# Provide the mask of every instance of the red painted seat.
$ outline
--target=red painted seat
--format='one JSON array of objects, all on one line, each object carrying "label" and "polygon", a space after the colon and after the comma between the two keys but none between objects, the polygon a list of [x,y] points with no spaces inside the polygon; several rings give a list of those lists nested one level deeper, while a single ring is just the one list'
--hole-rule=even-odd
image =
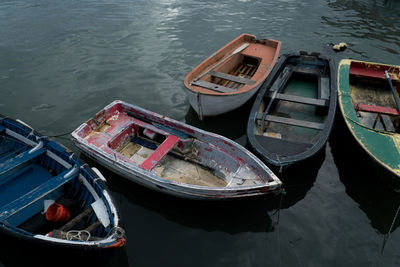
[{"label": "red painted seat", "polygon": [[178,137],[174,135],[169,135],[163,143],[143,162],[140,166],[142,168],[149,171],[153,169],[159,162],[175,145],[179,140],[179,137]]},{"label": "red painted seat", "polygon": [[377,113],[387,115],[396,116],[400,115],[398,110],[397,110],[394,108],[385,107],[372,105],[362,104],[357,103],[353,103],[354,108],[356,111],[360,111],[373,113]]},{"label": "red painted seat", "polygon": [[377,69],[371,68],[366,68],[358,66],[353,66],[356,63],[352,63],[352,66],[350,69],[350,74],[353,75],[361,76],[371,78],[386,79],[385,75],[384,70]]}]

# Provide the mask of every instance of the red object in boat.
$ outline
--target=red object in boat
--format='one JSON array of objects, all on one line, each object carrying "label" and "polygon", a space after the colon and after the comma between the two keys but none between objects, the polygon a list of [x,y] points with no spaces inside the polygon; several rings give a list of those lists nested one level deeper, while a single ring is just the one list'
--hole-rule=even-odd
[{"label": "red object in boat", "polygon": [[51,222],[55,223],[60,222],[65,222],[69,220],[70,218],[70,214],[69,210],[62,205],[57,203],[53,203],[53,204],[49,206],[45,214],[46,219]]}]

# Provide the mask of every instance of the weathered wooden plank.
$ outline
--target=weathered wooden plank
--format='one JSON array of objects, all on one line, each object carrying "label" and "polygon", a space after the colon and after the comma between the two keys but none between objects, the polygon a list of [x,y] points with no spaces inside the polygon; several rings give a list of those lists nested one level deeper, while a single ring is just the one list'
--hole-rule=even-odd
[{"label": "weathered wooden plank", "polygon": [[366,64],[362,64],[352,63],[350,69],[350,75],[354,75],[363,77],[372,78],[385,79],[385,72],[384,74],[385,69],[383,68],[378,68],[375,66],[371,66],[369,69]]},{"label": "weathered wooden plank", "polygon": [[328,76],[320,76],[318,82],[318,97],[322,99],[329,99],[330,95],[330,80]]},{"label": "weathered wooden plank", "polygon": [[243,67],[240,72],[240,75],[244,75],[249,69],[250,68],[246,65],[243,65]]},{"label": "weathered wooden plank", "polygon": [[257,67],[252,67],[251,72],[250,71],[249,75],[251,78],[255,73],[257,69]]},{"label": "weathered wooden plank", "polygon": [[355,103],[353,103],[354,108],[356,111],[360,111],[373,113],[377,113],[387,115],[397,116],[400,115],[398,111],[394,108],[385,107],[381,106],[370,105]]},{"label": "weathered wooden plank", "polygon": [[89,207],[81,213],[72,219],[70,221],[60,228],[59,227],[59,231],[67,231],[69,230],[78,223],[85,217],[89,215],[92,211],[93,209],[90,207]]},{"label": "weathered wooden plank", "polygon": [[315,75],[320,75],[320,71],[316,68],[311,68],[299,66],[297,66],[293,68],[293,71],[296,72],[304,74]]},{"label": "weathered wooden plank", "polygon": [[158,163],[175,145],[179,140],[179,137],[173,135],[169,135],[165,141],[139,166],[142,168],[146,170],[152,170]]},{"label": "weathered wooden plank", "polygon": [[270,89],[270,91],[274,92],[277,91],[282,90],[282,89],[286,84],[289,80],[293,72],[293,67],[290,65],[289,65],[285,67],[276,79],[272,85]]},{"label": "weathered wooden plank", "polygon": [[39,156],[45,152],[45,150],[41,148],[31,153],[28,152],[30,151],[26,151],[0,164],[0,175],[4,174],[13,169],[35,158]]},{"label": "weathered wooden plank", "polygon": [[[304,97],[294,95],[284,94],[277,93],[275,97],[277,99],[292,102],[304,104],[317,106],[321,106],[322,107],[327,105],[327,101],[323,99],[319,99]],[[272,91],[270,94],[271,98],[273,94],[273,92]]]},{"label": "weathered wooden plank", "polygon": [[245,72],[241,75],[245,76],[249,76],[250,72],[252,71],[253,67],[247,65],[248,69],[247,68],[246,72]]},{"label": "weathered wooden plank", "polygon": [[85,229],[87,231],[90,233],[98,227],[101,223],[98,219],[97,221],[96,221]]},{"label": "weathered wooden plank", "polygon": [[220,78],[227,80],[233,81],[238,83],[247,84],[254,84],[255,82],[255,81],[245,78],[224,73],[212,70],[207,74],[209,74],[215,77]]},{"label": "weathered wooden plank", "polygon": [[227,93],[236,92],[236,90],[223,86],[216,84],[200,80],[196,81],[194,81],[190,84],[201,87],[218,92]]},{"label": "weathered wooden plank", "polygon": [[[298,120],[294,119],[281,117],[272,115],[267,115],[265,119],[265,121],[275,122],[285,124],[296,126],[313,129],[320,130],[324,129],[325,125],[322,123],[318,123],[307,121]],[[259,113],[257,116],[257,120],[261,120],[263,114]]]}]

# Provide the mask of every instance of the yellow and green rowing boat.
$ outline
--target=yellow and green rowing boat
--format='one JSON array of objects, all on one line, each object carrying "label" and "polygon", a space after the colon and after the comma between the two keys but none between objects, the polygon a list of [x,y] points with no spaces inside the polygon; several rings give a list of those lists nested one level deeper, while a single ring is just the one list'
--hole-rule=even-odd
[{"label": "yellow and green rowing boat", "polygon": [[377,163],[383,167],[384,173],[389,175],[389,186],[400,192],[400,109],[399,105],[400,79],[400,66],[399,66],[345,59],[339,63],[338,70],[338,98],[341,111],[345,121],[350,131],[359,144],[370,156]]}]

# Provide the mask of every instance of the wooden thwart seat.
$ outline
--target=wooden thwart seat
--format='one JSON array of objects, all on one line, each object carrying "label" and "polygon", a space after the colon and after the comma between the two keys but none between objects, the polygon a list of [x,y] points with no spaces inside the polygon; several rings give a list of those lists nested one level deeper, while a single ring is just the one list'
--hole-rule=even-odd
[{"label": "wooden thwart seat", "polygon": [[79,173],[78,169],[67,169],[58,175],[48,180],[44,183],[35,188],[26,194],[21,196],[13,201],[0,208],[0,220],[4,220],[23,209],[38,200],[54,191],[69,181],[77,177]]},{"label": "wooden thwart seat", "polygon": [[396,116],[400,115],[398,111],[394,108],[385,107],[381,106],[370,105],[357,103],[353,103],[354,109],[357,111],[368,112],[373,113],[377,113],[385,115],[389,115]]},{"label": "wooden thwart seat", "polygon": [[30,149],[22,153],[17,156],[10,159],[1,164],[0,165],[0,175],[2,175],[19,166],[39,156],[45,152],[46,151],[42,148],[30,153]]},{"label": "wooden thwart seat", "polygon": [[300,66],[296,66],[294,67],[293,68],[293,72],[296,72],[304,74],[315,75],[319,76],[320,74],[320,73],[319,69],[315,68],[311,68]]},{"label": "wooden thwart seat", "polygon": [[158,163],[175,145],[179,140],[179,137],[178,137],[174,135],[169,135],[165,141],[143,162],[140,166],[144,169],[149,171],[153,169]]},{"label": "wooden thwart seat", "polygon": [[[309,128],[319,130],[323,130],[326,124],[307,121],[299,120],[288,118],[271,115],[267,115],[265,119],[265,121],[267,121],[285,124],[302,127],[307,128]],[[257,115],[257,120],[261,120],[263,114],[258,113],[260,114]]]},{"label": "wooden thwart seat", "polygon": [[349,71],[350,75],[352,75],[369,78],[384,79],[386,79],[385,76],[384,70],[378,69],[366,68],[351,66]]},{"label": "wooden thwart seat", "polygon": [[236,92],[237,90],[227,87],[223,86],[213,83],[205,81],[199,80],[191,82],[191,85],[195,85],[201,87],[218,92],[225,93],[227,93]]},{"label": "wooden thwart seat", "polygon": [[[277,93],[275,97],[276,99],[281,100],[298,103],[317,106],[323,107],[327,106],[327,100],[323,99],[319,99],[304,97],[294,95],[284,94]],[[270,97],[272,97],[273,93],[270,93]]]}]

